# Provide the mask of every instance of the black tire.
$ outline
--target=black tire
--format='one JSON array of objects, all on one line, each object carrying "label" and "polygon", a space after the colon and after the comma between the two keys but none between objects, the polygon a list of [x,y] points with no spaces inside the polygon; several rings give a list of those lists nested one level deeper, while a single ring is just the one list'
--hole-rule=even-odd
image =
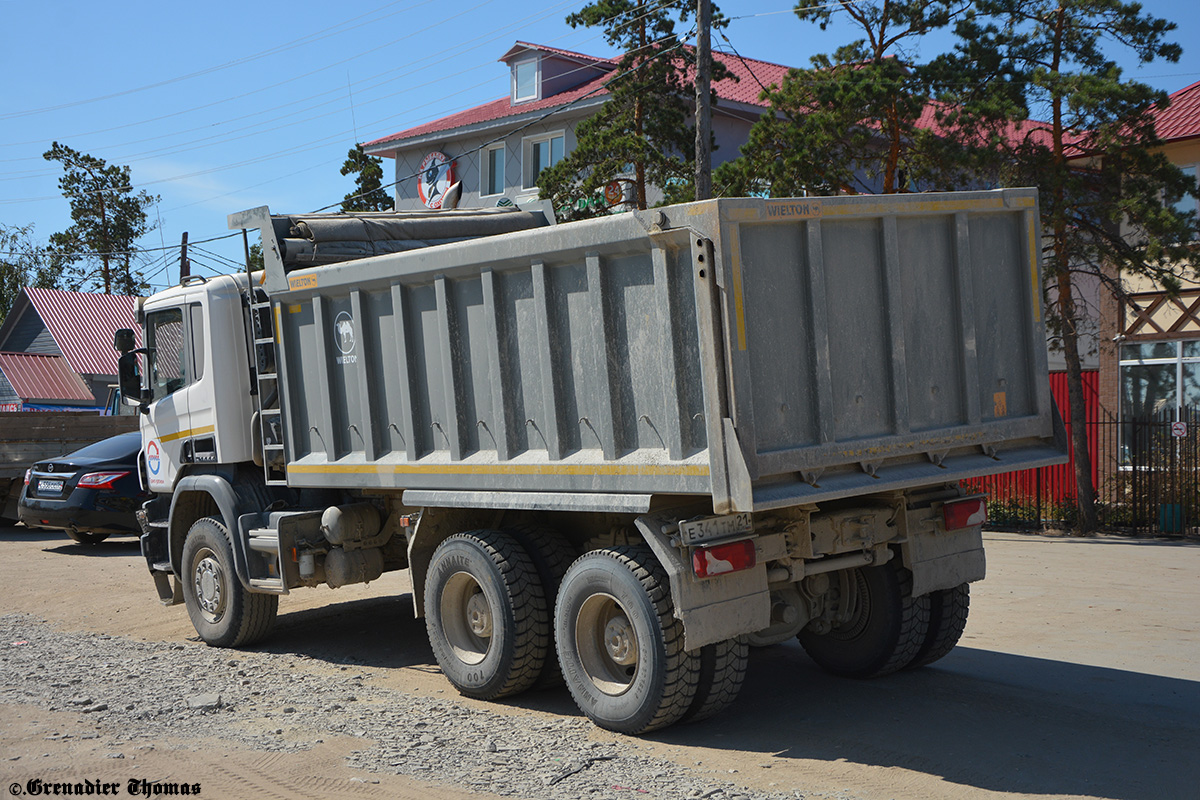
[{"label": "black tire", "polygon": [[923,644],[907,667],[911,669],[928,665],[947,655],[958,643],[966,627],[970,601],[969,583],[964,583],[951,589],[934,591],[929,594],[930,610],[930,618],[928,630]]},{"label": "black tire", "polygon": [[910,664],[924,643],[929,623],[929,596],[912,597],[912,573],[904,568],[898,556],[884,565],[847,571],[849,590],[856,592],[856,612],[851,620],[822,635],[805,628],[797,637],[807,653],[823,669],[835,675],[857,678],[872,678],[892,673]]},{"label": "black tire", "polygon": [[530,688],[540,675],[549,651],[549,612],[545,593],[532,559],[512,536],[500,531],[483,530],[455,535],[445,540],[434,552],[425,584],[426,627],[433,652],[446,678],[465,696],[487,700],[514,695]]},{"label": "black tire", "polygon": [[540,578],[548,603],[547,636],[549,640],[547,657],[541,674],[535,684],[536,689],[550,688],[563,685],[564,681],[557,657],[553,634],[553,604],[564,576],[578,554],[559,533],[553,530],[533,525],[525,525],[505,529],[523,548],[532,560]]},{"label": "black tire", "polygon": [[686,722],[698,722],[712,717],[728,708],[736,699],[743,685],[748,664],[749,644],[743,636],[703,646],[699,654],[700,668],[696,696],[682,720]]},{"label": "black tire", "polygon": [[235,647],[253,644],[265,638],[271,631],[277,614],[278,595],[251,592],[244,587],[236,575],[231,543],[225,525],[217,518],[207,517],[194,522],[186,535],[181,562],[181,583],[187,611],[195,629],[203,641],[214,647]]},{"label": "black tire", "polygon": [[689,709],[696,694],[700,668],[699,653],[685,650],[683,625],[674,615],[667,576],[648,548],[627,546],[589,552],[570,567],[561,585],[555,608],[555,630],[559,659],[567,685],[578,707],[599,727],[627,734],[638,734],[659,729],[679,721]]},{"label": "black tire", "polygon": [[80,531],[66,530],[68,537],[77,543],[85,545],[95,545],[101,543],[109,537],[109,534],[102,534]]}]

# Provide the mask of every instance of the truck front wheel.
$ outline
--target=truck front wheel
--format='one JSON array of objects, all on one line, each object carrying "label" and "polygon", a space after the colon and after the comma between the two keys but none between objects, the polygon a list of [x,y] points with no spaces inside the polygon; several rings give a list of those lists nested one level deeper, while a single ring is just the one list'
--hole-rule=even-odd
[{"label": "truck front wheel", "polygon": [[926,639],[930,617],[928,596],[912,597],[912,574],[895,559],[880,566],[847,570],[839,575],[838,607],[843,613],[839,622],[826,632],[819,633],[810,626],[799,633],[798,638],[807,653],[823,669],[836,675],[858,678],[871,678],[895,672],[911,663]]},{"label": "truck front wheel", "polygon": [[242,584],[235,573],[231,542],[225,525],[217,518],[207,517],[196,521],[189,529],[184,544],[181,566],[183,590],[187,611],[196,631],[207,644],[218,647],[235,647],[253,644],[267,636],[274,624],[278,607],[278,595],[249,592]]},{"label": "truck front wheel", "polygon": [[541,674],[549,649],[549,610],[542,583],[530,557],[510,535],[496,530],[483,530],[449,536],[436,550],[431,561],[425,587],[426,626],[431,646],[444,675],[465,696],[487,700],[513,695],[528,689]]},{"label": "truck front wheel", "polygon": [[555,609],[555,631],[560,663],[567,686],[580,709],[600,727],[627,734],[638,734],[661,728],[680,720],[692,705],[701,669],[698,653],[685,651],[683,625],[674,615],[667,577],[647,547],[618,547],[587,553],[572,565],[562,582]]}]

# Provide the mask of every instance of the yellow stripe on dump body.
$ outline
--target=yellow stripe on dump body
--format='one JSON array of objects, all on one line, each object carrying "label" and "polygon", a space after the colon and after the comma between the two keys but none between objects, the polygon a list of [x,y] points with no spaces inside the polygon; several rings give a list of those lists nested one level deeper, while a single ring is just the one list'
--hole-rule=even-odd
[{"label": "yellow stripe on dump body", "polygon": [[710,468],[706,465],[488,465],[447,464],[435,465],[289,465],[288,473],[307,474],[444,474],[467,475],[568,475],[659,476],[708,477]]}]

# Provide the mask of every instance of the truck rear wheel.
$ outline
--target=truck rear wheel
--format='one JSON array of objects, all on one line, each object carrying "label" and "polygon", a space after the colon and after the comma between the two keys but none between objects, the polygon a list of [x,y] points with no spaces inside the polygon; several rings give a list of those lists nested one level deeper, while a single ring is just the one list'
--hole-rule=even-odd
[{"label": "truck rear wheel", "polygon": [[695,722],[710,718],[726,709],[736,700],[744,681],[748,664],[749,643],[745,637],[738,637],[703,646],[699,654],[700,669],[696,695],[690,707],[683,717],[683,721]]},{"label": "truck rear wheel", "polygon": [[523,525],[505,529],[524,549],[531,558],[541,580],[547,600],[548,614],[546,634],[549,640],[547,659],[535,688],[549,688],[563,685],[562,673],[558,663],[553,635],[553,604],[564,576],[578,554],[561,535],[554,530],[534,525]]},{"label": "truck rear wheel", "polygon": [[196,521],[188,531],[182,554],[182,587],[187,610],[194,627],[202,639],[211,646],[234,647],[252,644],[264,638],[273,627],[278,607],[278,595],[249,592],[242,584],[235,573],[232,548],[225,525],[217,518],[207,517]]},{"label": "truck rear wheel", "polygon": [[911,593],[912,575],[896,558],[881,566],[847,570],[841,579],[842,596],[838,603],[853,603],[849,618],[825,633],[818,633],[808,627],[797,636],[807,653],[823,669],[836,675],[858,678],[870,678],[892,673],[911,663],[925,641],[929,623],[929,596],[914,598]]},{"label": "truck rear wheel", "polygon": [[667,577],[649,549],[642,547],[618,547],[586,553],[571,566],[562,582],[555,609],[555,631],[560,664],[568,687],[579,708],[599,727],[627,734],[638,734],[662,728],[680,720],[693,704],[700,670],[699,654],[685,650],[683,625],[674,615]]},{"label": "truck rear wheel", "polygon": [[950,589],[934,591],[929,594],[930,610],[930,618],[929,627],[923,644],[907,668],[917,668],[933,663],[948,654],[957,644],[964,632],[968,616],[970,595],[968,582]]},{"label": "truck rear wheel", "polygon": [[487,700],[516,694],[530,688],[542,671],[548,653],[549,635],[549,613],[544,588],[530,557],[512,536],[500,531],[482,530],[450,536],[436,549],[430,565],[425,590],[426,625],[431,646],[443,673],[461,694]]}]

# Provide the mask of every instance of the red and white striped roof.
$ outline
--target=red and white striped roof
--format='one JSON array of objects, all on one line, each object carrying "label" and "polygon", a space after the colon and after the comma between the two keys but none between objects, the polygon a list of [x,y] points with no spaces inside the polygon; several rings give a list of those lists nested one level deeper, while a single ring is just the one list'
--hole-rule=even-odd
[{"label": "red and white striped roof", "polygon": [[93,403],[94,398],[92,393],[63,357],[11,352],[0,352],[0,369],[22,401],[61,401]]},{"label": "red and white striped roof", "polygon": [[118,354],[113,345],[114,332],[121,328],[137,328],[135,314],[137,298],[126,296],[83,293],[29,287],[23,290],[71,367],[79,374],[116,375]]}]

